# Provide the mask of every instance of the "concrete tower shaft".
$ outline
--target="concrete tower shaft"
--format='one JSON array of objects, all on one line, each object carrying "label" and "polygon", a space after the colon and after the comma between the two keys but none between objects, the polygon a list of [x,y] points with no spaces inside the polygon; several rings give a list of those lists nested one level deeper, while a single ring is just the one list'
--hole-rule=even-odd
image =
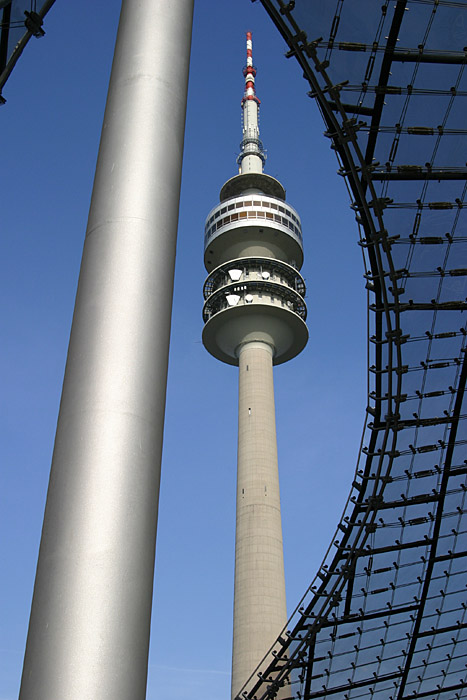
[{"label": "concrete tower shaft", "polygon": [[243,118],[243,139],[238,160],[240,173],[225,183],[220,192],[220,203],[211,210],[205,223],[204,260],[208,276],[204,284],[203,343],[212,355],[225,363],[239,366],[239,413],[234,618],[232,676],[232,698],[238,695],[276,640],[287,620],[284,575],[273,383],[273,365],[283,363],[296,356],[305,347],[308,337],[306,324],[305,283],[299,271],[303,261],[302,233],[299,215],[285,200],[285,191],[280,182],[261,171],[265,160],[258,127],[258,100],[255,90],[256,70],[253,65],[251,33],[247,33],[247,64],[244,70],[245,90],[242,102]]},{"label": "concrete tower shaft", "polygon": [[268,343],[248,342],[239,349],[239,384],[237,486],[234,616],[232,674],[232,696],[238,692],[276,639],[287,622],[279,484],[273,381],[273,349]]}]

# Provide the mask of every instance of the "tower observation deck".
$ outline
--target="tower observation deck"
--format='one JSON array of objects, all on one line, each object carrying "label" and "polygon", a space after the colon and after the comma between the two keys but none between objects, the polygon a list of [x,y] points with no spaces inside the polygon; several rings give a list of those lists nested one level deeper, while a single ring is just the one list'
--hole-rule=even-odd
[{"label": "tower observation deck", "polygon": [[286,623],[286,611],[273,384],[273,366],[287,361],[299,354],[309,340],[306,322],[305,283],[299,271],[303,261],[302,233],[299,215],[285,200],[285,190],[279,181],[263,172],[265,157],[258,126],[259,101],[255,89],[256,70],[253,64],[251,32],[247,32],[247,63],[244,69],[245,89],[242,101],[243,133],[238,160],[239,173],[224,184],[220,192],[220,203],[209,212],[205,225],[204,260],[208,276],[204,284],[203,343],[212,355],[225,363],[239,366],[239,422],[237,478],[237,505],[232,690],[234,698],[272,645]]}]

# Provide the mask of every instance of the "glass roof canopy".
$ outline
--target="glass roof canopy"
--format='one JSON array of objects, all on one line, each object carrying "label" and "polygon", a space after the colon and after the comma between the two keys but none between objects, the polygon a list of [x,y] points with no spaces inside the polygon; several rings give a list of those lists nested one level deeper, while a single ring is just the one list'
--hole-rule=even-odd
[{"label": "glass roof canopy", "polygon": [[0,104],[6,101],[1,95],[2,90],[15,65],[31,37],[41,38],[45,33],[42,27],[44,17],[56,0],[46,0],[42,2],[35,0],[0,0],[0,24],[1,28],[0,37]]},{"label": "glass roof canopy", "polygon": [[465,211],[466,180],[467,88],[465,74],[467,35],[467,2],[443,0],[330,0],[326,2],[261,0],[311,85],[310,95],[317,101],[350,192],[366,263],[364,278],[369,292],[371,357],[367,417],[359,463],[344,514],[322,565],[280,639],[282,650],[245,697],[311,700],[317,698],[392,700],[467,698],[467,517],[466,512],[467,436],[464,398],[467,373],[466,346],[467,235]]}]

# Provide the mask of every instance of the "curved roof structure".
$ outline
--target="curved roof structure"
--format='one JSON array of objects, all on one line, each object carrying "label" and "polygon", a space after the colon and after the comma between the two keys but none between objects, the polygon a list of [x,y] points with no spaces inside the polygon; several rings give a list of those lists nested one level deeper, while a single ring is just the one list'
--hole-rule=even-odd
[{"label": "curved roof structure", "polygon": [[467,697],[467,601],[466,580],[467,532],[466,498],[467,450],[466,409],[463,403],[467,374],[466,345],[467,236],[465,210],[466,181],[467,87],[465,77],[467,34],[467,2],[436,0],[331,0],[327,2],[261,0],[310,84],[310,95],[317,101],[349,189],[365,260],[364,279],[368,290],[370,358],[367,416],[359,463],[345,510],[325,559],[280,640],[283,649],[250,692],[248,698],[279,698],[405,700],[416,698],[443,700]]},{"label": "curved roof structure", "polygon": [[31,37],[41,38],[45,33],[42,27],[44,18],[56,0],[46,0],[41,3],[36,0],[0,0],[1,17],[0,22],[1,29],[0,36],[0,104],[6,101],[1,95],[1,91],[24,49]]}]

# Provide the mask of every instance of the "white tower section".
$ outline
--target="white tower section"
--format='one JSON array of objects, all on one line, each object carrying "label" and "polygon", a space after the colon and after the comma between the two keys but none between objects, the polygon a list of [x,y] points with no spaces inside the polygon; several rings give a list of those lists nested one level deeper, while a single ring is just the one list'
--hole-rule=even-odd
[{"label": "white tower section", "polygon": [[220,202],[208,215],[205,227],[205,265],[209,274],[204,286],[204,317],[203,344],[213,356],[226,363],[239,366],[239,410],[235,579],[232,676],[232,698],[236,697],[277,638],[287,621],[282,540],[273,383],[273,365],[293,359],[304,347],[309,336],[306,325],[305,284],[299,272],[303,261],[301,223],[297,212],[285,202],[285,190],[277,180],[263,173],[264,155],[258,128],[258,99],[255,93],[255,70],[253,66],[251,33],[247,33],[247,65],[244,70],[246,90],[242,101],[243,119],[243,136],[239,158],[239,174],[225,183],[220,192]]}]

